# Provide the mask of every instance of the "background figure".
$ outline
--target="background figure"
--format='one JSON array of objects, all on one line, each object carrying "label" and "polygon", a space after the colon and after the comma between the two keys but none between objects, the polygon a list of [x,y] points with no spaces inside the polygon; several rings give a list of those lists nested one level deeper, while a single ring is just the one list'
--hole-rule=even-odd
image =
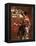
[{"label": "background figure", "polygon": [[30,20],[28,16],[25,16],[24,22],[25,28],[25,30],[26,34],[25,39],[29,39],[29,33],[30,27],[31,25]]}]

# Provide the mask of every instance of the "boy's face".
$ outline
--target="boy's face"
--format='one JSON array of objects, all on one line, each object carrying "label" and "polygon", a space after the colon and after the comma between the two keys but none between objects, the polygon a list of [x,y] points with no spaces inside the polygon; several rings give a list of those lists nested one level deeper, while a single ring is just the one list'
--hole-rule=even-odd
[{"label": "boy's face", "polygon": [[29,22],[25,20],[24,25],[28,27],[29,26]]}]

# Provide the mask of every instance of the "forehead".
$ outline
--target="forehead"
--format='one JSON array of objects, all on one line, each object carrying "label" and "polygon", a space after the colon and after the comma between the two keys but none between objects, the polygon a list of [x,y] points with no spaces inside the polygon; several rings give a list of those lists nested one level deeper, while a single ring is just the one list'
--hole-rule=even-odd
[{"label": "forehead", "polygon": [[27,16],[25,16],[25,21],[29,21],[29,17]]}]

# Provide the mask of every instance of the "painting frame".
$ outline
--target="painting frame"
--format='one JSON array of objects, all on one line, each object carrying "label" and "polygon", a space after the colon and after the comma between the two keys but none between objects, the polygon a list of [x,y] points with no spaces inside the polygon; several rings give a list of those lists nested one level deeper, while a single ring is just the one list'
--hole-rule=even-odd
[{"label": "painting frame", "polygon": [[[26,4],[14,3],[8,3],[6,4],[5,5],[5,42],[11,43],[16,42],[26,42],[35,41],[35,5],[33,4]],[[11,22],[11,19],[10,21],[11,15],[11,9],[10,11],[11,7],[12,6],[32,6],[33,10],[32,12],[33,16],[33,23],[32,21],[33,25],[33,39],[31,40],[18,40],[20,41],[16,40],[18,41],[14,40],[16,41],[12,41],[10,40],[11,38],[10,34],[11,36],[11,30],[10,32],[11,28],[10,26]]]}]

